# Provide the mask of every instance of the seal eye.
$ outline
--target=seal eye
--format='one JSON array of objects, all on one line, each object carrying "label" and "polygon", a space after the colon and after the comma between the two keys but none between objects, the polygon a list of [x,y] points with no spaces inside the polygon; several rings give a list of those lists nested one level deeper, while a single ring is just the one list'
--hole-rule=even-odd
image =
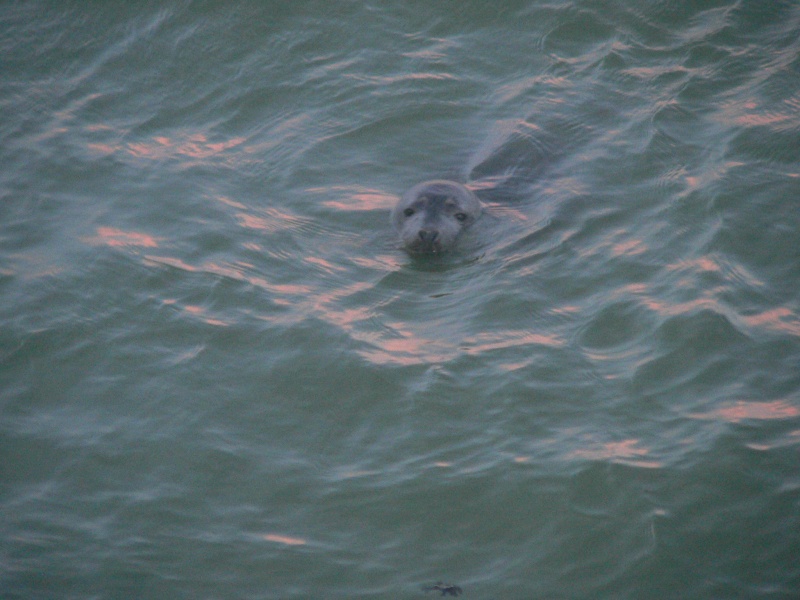
[{"label": "seal eye", "polygon": [[467,220],[468,216],[464,213],[456,213],[454,216],[458,221],[463,222]]},{"label": "seal eye", "polygon": [[403,214],[407,217],[409,217],[413,215],[415,211],[411,208],[406,208],[405,210],[404,208]]}]

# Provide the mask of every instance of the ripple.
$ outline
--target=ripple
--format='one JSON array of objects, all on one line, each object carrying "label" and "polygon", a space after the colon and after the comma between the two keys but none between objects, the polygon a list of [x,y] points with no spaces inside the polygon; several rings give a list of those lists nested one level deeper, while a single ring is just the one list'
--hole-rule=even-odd
[{"label": "ripple", "polygon": [[694,418],[719,420],[730,423],[738,423],[744,420],[765,420],[786,419],[791,420],[800,416],[800,407],[784,400],[766,401],[748,401],[740,400],[720,406],[709,412],[690,415]]}]

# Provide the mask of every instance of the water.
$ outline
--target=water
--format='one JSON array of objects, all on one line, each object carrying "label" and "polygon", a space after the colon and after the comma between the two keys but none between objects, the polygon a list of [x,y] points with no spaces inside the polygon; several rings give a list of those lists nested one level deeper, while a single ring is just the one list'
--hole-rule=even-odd
[{"label": "water", "polygon": [[[800,4],[792,2],[557,0],[550,2],[58,2],[5,2],[0,10],[0,468],[0,595],[4,598],[425,598],[422,588],[440,580],[461,586],[464,598],[796,598],[800,593],[800,156]],[[399,249],[387,216],[398,195],[416,182],[440,176],[466,181],[485,200],[487,213],[450,256],[414,260]]]}]

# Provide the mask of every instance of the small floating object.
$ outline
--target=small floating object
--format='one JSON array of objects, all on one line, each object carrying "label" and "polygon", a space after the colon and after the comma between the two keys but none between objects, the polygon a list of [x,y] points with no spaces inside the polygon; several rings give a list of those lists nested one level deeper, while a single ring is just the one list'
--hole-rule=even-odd
[{"label": "small floating object", "polygon": [[423,587],[423,592],[437,591],[441,592],[441,596],[457,596],[461,594],[462,590],[459,586],[442,582],[436,582],[433,586]]}]

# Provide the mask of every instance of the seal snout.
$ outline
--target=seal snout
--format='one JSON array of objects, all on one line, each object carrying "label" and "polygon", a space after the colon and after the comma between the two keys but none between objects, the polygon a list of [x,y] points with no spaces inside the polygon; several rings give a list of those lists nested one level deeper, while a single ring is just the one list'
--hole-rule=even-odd
[{"label": "seal snout", "polygon": [[409,245],[409,250],[415,253],[437,253],[443,250],[439,241],[440,236],[438,230],[433,228],[423,228],[418,231],[418,239],[413,245]]},{"label": "seal snout", "polygon": [[439,234],[438,230],[427,228],[429,229],[419,229],[418,235],[421,241],[427,243],[432,243],[435,241]]}]

